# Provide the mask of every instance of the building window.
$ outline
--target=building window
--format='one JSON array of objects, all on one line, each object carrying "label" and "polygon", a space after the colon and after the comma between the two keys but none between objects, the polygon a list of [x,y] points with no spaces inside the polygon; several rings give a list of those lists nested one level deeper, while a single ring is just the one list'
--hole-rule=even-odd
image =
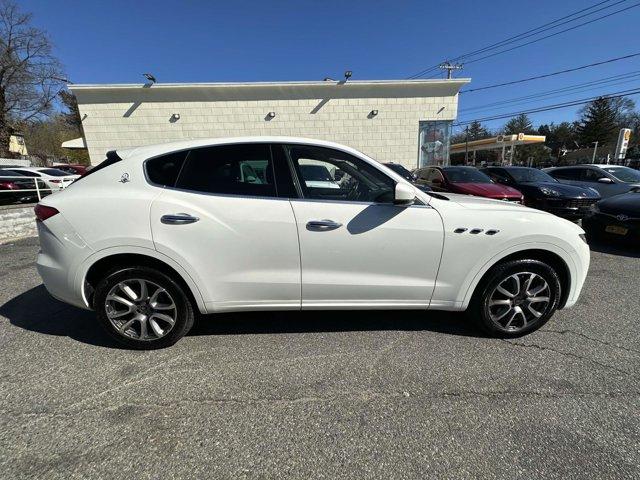
[{"label": "building window", "polygon": [[419,151],[418,166],[421,167],[432,165],[447,165],[449,161],[450,138],[452,121],[421,121],[419,124]]}]

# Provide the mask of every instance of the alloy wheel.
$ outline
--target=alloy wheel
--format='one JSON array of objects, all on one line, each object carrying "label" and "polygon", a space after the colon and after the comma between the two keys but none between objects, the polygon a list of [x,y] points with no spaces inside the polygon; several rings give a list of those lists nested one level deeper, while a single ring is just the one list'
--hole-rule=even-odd
[{"label": "alloy wheel", "polygon": [[107,295],[105,301],[105,311],[108,318],[115,329],[120,335],[138,340],[147,341],[156,340],[165,336],[173,329],[177,316],[176,304],[166,289],[151,281],[142,279],[132,279],[122,281],[113,286]]},{"label": "alloy wheel", "polygon": [[492,292],[487,303],[488,313],[491,320],[500,330],[511,332],[517,332],[526,328],[544,315],[551,300],[551,291],[547,281],[540,275],[529,271],[511,274],[499,283]]}]

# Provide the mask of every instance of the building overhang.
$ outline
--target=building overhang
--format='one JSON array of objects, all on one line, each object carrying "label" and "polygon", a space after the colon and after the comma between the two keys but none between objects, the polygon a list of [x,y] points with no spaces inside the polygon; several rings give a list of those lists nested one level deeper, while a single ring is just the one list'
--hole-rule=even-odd
[{"label": "building overhang", "polygon": [[111,103],[138,101],[169,102],[186,101],[279,100],[329,98],[396,98],[427,97],[451,97],[457,95],[461,87],[471,81],[467,77],[444,80],[437,79],[421,80],[387,80],[287,82],[214,83],[99,84],[74,84],[67,86],[74,93],[81,104]]}]

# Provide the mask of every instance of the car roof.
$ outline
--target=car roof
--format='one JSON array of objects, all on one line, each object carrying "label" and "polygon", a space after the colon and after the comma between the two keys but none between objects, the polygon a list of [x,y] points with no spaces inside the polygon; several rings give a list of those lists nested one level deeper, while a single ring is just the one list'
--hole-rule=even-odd
[{"label": "car roof", "polygon": [[360,155],[364,154],[350,147],[336,143],[322,140],[299,137],[277,136],[249,136],[245,137],[209,138],[190,140],[185,140],[144,146],[127,149],[115,149],[118,156],[123,159],[134,157],[141,157],[148,158],[176,151],[185,150],[192,148],[241,143],[288,143],[331,148]]}]

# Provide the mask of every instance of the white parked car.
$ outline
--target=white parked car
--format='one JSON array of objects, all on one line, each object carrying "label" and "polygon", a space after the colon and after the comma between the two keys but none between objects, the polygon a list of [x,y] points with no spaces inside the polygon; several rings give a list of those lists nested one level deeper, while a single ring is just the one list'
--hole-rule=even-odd
[{"label": "white parked car", "polygon": [[80,175],[74,175],[64,171],[55,168],[45,167],[12,167],[12,170],[30,177],[40,178],[44,181],[48,188],[55,192],[55,191],[63,189],[67,187],[77,179],[80,178]]},{"label": "white parked car", "polygon": [[[418,190],[396,173],[354,149],[328,142],[284,137],[252,137],[235,139],[198,140],[109,152],[105,161],[66,190],[43,200],[36,208],[41,248],[36,265],[52,296],[76,306],[96,311],[98,320],[112,336],[131,348],[150,349],[171,345],[188,332],[194,322],[194,312],[211,313],[235,311],[330,309],[411,309],[465,311],[492,335],[506,337],[523,335],[544,325],[558,308],[571,307],[578,299],[589,265],[589,250],[581,227],[549,214],[508,202],[454,194],[429,194]],[[341,180],[326,187],[306,178],[300,162],[312,159]],[[252,165],[253,174],[247,176],[245,165]]]}]

